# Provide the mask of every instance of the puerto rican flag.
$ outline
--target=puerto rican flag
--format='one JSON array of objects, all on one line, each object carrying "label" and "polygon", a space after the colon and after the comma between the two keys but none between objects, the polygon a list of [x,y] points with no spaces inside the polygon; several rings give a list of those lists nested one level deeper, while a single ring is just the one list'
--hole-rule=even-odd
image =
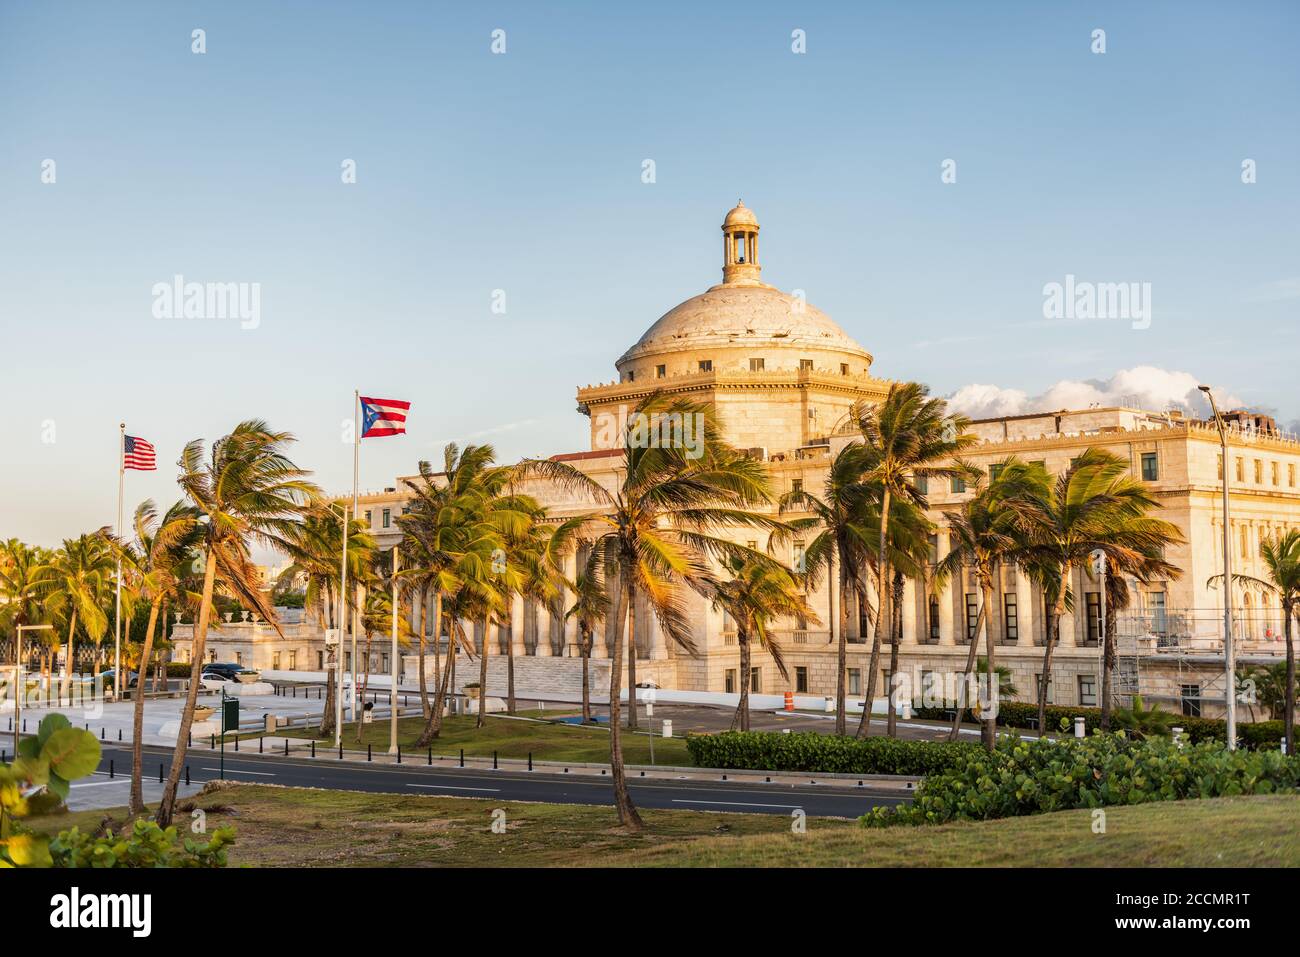
[{"label": "puerto rican flag", "polygon": [[387,436],[406,433],[405,423],[410,403],[405,401],[364,397],[359,397],[362,416],[362,425],[361,438]]}]

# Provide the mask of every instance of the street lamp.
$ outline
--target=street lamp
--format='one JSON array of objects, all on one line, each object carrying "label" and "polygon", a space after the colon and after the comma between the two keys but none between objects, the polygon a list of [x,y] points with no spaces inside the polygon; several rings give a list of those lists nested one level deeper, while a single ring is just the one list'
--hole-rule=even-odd
[{"label": "street lamp", "polygon": [[17,625],[16,642],[15,681],[17,688],[15,699],[13,734],[14,740],[14,755],[17,760],[20,737],[21,721],[20,711],[22,699],[25,692],[25,685],[22,679],[23,641],[23,632],[30,631],[51,630],[53,626],[49,624],[31,625]]},{"label": "street lamp", "polygon": [[1197,388],[1206,395],[1212,410],[1221,445],[1223,548],[1225,594],[1224,623],[1224,651],[1227,688],[1226,693],[1226,735],[1228,750],[1236,750],[1236,712],[1235,657],[1233,644],[1231,551],[1228,453],[1227,432],[1210,387],[1201,385]]},{"label": "street lamp", "polygon": [[398,754],[398,698],[397,694],[398,674],[398,620],[399,598],[398,575],[400,565],[398,544],[394,544],[392,551],[393,560],[391,598],[392,611],[390,665],[390,745],[388,754]]}]

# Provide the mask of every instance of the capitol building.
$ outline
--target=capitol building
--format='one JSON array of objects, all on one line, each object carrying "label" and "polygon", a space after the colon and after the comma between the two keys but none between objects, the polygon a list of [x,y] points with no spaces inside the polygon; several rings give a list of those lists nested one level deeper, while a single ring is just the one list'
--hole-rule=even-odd
[{"label": "capitol building", "polygon": [[[1221,470],[1226,467],[1231,485],[1233,572],[1264,577],[1257,553],[1261,539],[1300,526],[1300,444],[1263,416],[1230,411],[1229,461],[1222,463],[1215,425],[1174,411],[1101,406],[977,420],[971,429],[981,440],[964,458],[983,469],[1013,454],[1059,473],[1088,447],[1100,447],[1125,459],[1162,505],[1159,516],[1178,525],[1186,542],[1171,548],[1165,557],[1184,572],[1178,580],[1131,583],[1135,601],[1119,622],[1117,695],[1139,692],[1163,707],[1188,714],[1221,715],[1224,687],[1222,633],[1224,590],[1208,581],[1222,571]],[[639,402],[656,391],[714,406],[726,441],[768,464],[774,496],[802,487],[820,496],[831,459],[857,435],[847,414],[855,402],[883,399],[891,381],[877,376],[873,354],[816,307],[763,281],[759,220],[740,203],[722,221],[722,281],[665,312],[615,361],[616,379],[577,389],[578,410],[590,419],[590,448],[555,454],[612,490],[620,481],[622,435],[616,427]],[[727,617],[694,592],[686,596],[697,653],[694,657],[671,645],[643,604],[634,615],[637,680],[670,689],[733,695],[746,680],[755,692],[834,696],[839,619],[837,581],[825,577],[807,597],[821,621],[789,621],[775,631],[790,673],[784,680],[765,651],[755,648],[751,674],[741,676],[735,634]],[[963,671],[980,599],[972,576],[958,576],[936,595],[921,580],[906,583],[899,666],[913,674]],[[508,623],[488,627],[466,623],[467,632],[500,656],[512,645],[520,693],[576,688],[580,670],[576,625],[518,596]],[[1043,596],[1013,564],[999,570],[992,620],[999,665],[1010,668],[1020,699],[1033,700],[1040,677],[1046,623]],[[1072,583],[1076,607],[1064,617],[1049,683],[1049,700],[1062,705],[1097,706],[1100,695],[1100,582],[1081,569]],[[1275,599],[1239,590],[1235,595],[1238,664],[1277,662],[1281,653],[1281,610]],[[361,497],[363,514],[382,547],[394,544],[408,492],[400,477],[389,489]],[[955,509],[970,493],[959,481],[931,480],[927,488],[933,560],[947,552],[944,511]],[[855,608],[847,626],[849,699],[866,692],[870,645],[866,608]],[[556,521],[590,512],[593,506],[543,482],[528,486]],[[321,660],[319,638],[303,633],[294,639],[296,668],[315,668]],[[232,661],[236,626],[226,625],[210,637],[218,658]],[[593,689],[607,680],[609,647],[599,635],[593,654]],[[270,668],[267,648],[283,643],[270,634],[245,646],[255,665]],[[504,689],[504,661],[491,662],[490,694]],[[766,549],[754,531],[736,530],[735,540]],[[802,543],[795,541],[776,556],[792,565]],[[477,681],[477,667],[462,663],[456,673]],[[427,611],[415,607],[412,619],[429,627]],[[583,555],[570,555],[567,571],[571,577]],[[880,665],[889,665],[888,638]]]}]

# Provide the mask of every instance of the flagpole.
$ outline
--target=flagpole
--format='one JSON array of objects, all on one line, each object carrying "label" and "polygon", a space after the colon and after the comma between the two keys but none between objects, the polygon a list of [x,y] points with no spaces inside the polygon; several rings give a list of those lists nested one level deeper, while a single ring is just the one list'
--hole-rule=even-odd
[{"label": "flagpole", "polygon": [[398,754],[398,698],[397,693],[398,671],[398,617],[399,597],[398,581],[399,559],[398,544],[393,545],[393,571],[391,597],[392,613],[390,666],[390,754]]},{"label": "flagpole", "polygon": [[[115,624],[114,687],[114,701],[120,697],[121,657],[121,585],[122,565],[119,552],[116,569]],[[119,482],[117,512],[117,523],[115,527],[115,535],[120,539],[123,520],[124,480],[124,454],[125,422],[119,424],[118,458],[119,472]]]},{"label": "flagpole", "polygon": [[[354,520],[359,518],[359,452],[361,440],[361,422],[359,390],[354,390],[354,451],[353,474],[353,501],[352,512]],[[357,632],[354,621],[352,629],[351,652],[351,687],[353,693],[351,715],[353,722],[359,721],[357,694],[358,663]]]}]

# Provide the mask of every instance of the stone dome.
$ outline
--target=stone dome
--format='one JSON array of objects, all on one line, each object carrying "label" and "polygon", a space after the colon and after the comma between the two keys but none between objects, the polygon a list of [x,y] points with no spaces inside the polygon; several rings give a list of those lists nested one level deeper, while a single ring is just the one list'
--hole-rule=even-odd
[{"label": "stone dome", "polygon": [[656,321],[618,361],[620,369],[627,362],[651,355],[692,351],[712,347],[786,348],[841,352],[871,363],[871,356],[826,315],[800,298],[766,285],[744,285],[723,283],[676,306]]},{"label": "stone dome", "polygon": [[724,220],[724,228],[739,225],[752,225],[757,226],[757,221],[755,215],[751,210],[744,206],[743,201],[738,201],[737,206],[730,210],[727,214]]}]

